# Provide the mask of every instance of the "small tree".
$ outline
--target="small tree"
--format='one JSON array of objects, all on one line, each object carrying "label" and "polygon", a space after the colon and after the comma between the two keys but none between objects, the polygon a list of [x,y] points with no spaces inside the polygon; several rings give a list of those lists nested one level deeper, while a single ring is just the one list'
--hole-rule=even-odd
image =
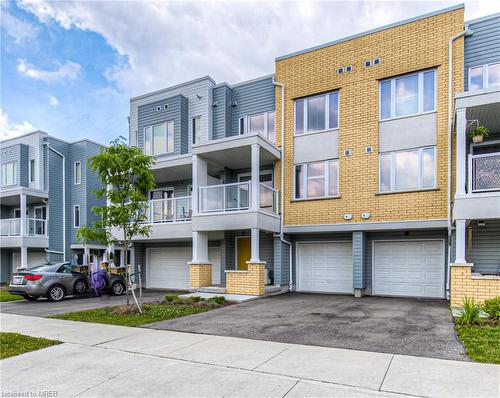
[{"label": "small tree", "polygon": [[125,251],[125,260],[127,287],[126,291],[127,297],[127,305],[129,305],[129,283],[128,252],[134,236],[150,236],[150,226],[143,223],[147,219],[146,210],[147,192],[155,188],[155,183],[151,168],[155,161],[153,157],[143,154],[139,148],[127,145],[124,137],[120,137],[113,141],[110,146],[102,151],[96,156],[89,158],[89,166],[97,174],[103,188],[95,189],[94,193],[98,199],[106,198],[107,204],[93,207],[92,211],[101,218],[91,226],[85,226],[80,228],[77,233],[77,237],[85,243],[92,241],[97,241],[107,246],[121,243]]}]

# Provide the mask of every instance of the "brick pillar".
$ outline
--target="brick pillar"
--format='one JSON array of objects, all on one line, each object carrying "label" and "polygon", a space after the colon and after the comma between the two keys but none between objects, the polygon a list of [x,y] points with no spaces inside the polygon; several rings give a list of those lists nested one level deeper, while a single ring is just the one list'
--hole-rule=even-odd
[{"label": "brick pillar", "polygon": [[255,262],[247,261],[248,270],[242,271],[226,271],[226,292],[230,294],[239,294],[261,296],[265,294],[265,285],[264,281],[265,275],[265,262]]},{"label": "brick pillar", "polygon": [[204,286],[210,286],[212,283],[212,263],[207,263],[189,262],[189,289],[197,289]]},{"label": "brick pillar", "polygon": [[500,277],[492,275],[488,275],[472,274],[472,268],[473,264],[469,263],[466,264],[456,263],[451,265],[451,291],[450,306],[453,308],[458,308],[462,306],[464,298],[469,298],[474,299],[476,303],[481,303],[488,299],[500,296]]}]

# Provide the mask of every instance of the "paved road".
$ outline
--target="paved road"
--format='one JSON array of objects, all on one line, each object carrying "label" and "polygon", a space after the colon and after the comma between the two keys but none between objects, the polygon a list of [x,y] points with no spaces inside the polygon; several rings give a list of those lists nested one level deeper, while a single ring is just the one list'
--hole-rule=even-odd
[{"label": "paved road", "polygon": [[[50,302],[45,299],[39,299],[33,302],[25,300],[19,301],[4,302],[0,303],[0,312],[13,314],[45,317],[47,316],[102,307],[126,304],[126,296],[112,296],[105,294],[99,297],[84,297],[78,296],[72,297],[68,297],[61,302],[56,303]],[[157,301],[162,299],[166,292],[148,290],[143,292],[143,301],[148,302]]]},{"label": "paved road", "polygon": [[469,360],[462,345],[457,338],[448,302],[443,300],[371,297],[355,298],[351,296],[291,293],[267,298],[187,317],[146,325],[150,328],[238,337],[281,342],[351,349],[458,360]]},{"label": "paved road", "polygon": [[500,380],[500,366],[459,361],[444,360],[331,348],[317,347],[225,337],[85,323],[7,314],[2,314],[2,331],[14,331],[33,336],[57,339],[65,343],[0,361],[3,396],[55,391],[58,397],[175,397],[180,396],[199,397],[203,396],[230,397],[328,397],[337,396],[360,397],[399,397],[404,396],[449,397],[498,397]]}]

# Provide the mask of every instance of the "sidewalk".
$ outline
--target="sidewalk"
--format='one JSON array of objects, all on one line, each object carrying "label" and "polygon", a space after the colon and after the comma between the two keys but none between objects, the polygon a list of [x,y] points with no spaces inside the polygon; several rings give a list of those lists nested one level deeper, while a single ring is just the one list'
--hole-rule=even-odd
[{"label": "sidewalk", "polygon": [[21,333],[32,336],[55,339],[66,343],[1,361],[2,394],[8,394],[45,391],[57,391],[57,397],[78,396],[88,397],[221,396],[318,397],[322,396],[371,397],[408,395],[450,397],[497,397],[500,393],[500,366],[340,349],[308,346],[215,336],[86,323],[6,314],[1,314],[1,330]]}]

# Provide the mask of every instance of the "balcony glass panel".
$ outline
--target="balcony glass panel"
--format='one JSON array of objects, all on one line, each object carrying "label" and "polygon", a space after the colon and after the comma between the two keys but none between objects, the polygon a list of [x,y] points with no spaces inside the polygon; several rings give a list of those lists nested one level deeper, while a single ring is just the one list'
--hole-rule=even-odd
[{"label": "balcony glass panel", "polygon": [[473,192],[500,191],[500,152],[485,154],[477,155],[470,155],[469,161],[470,163],[469,186],[471,186]]}]

